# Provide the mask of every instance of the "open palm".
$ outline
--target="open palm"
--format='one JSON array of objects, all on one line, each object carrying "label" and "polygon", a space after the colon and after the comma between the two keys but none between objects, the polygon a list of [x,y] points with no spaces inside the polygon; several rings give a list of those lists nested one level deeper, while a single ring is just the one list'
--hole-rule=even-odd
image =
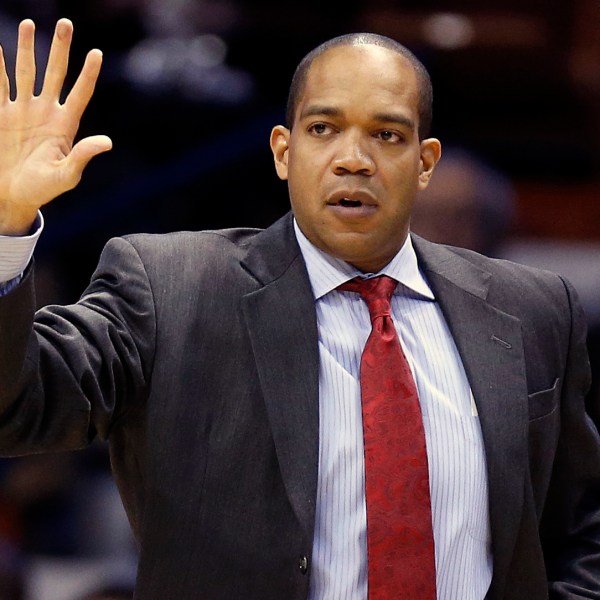
[{"label": "open palm", "polygon": [[23,234],[34,220],[38,208],[78,184],[85,166],[94,156],[111,148],[111,140],[105,136],[94,136],[83,139],[73,145],[81,117],[92,96],[102,61],[102,53],[97,50],[90,50],[77,80],[64,102],[59,101],[67,70],[73,27],[69,20],[61,19],[56,26],[41,93],[34,96],[36,71],[34,56],[34,24],[29,19],[20,23],[15,76],[16,88],[15,100],[11,100],[10,85],[3,57],[0,49],[0,234]]}]

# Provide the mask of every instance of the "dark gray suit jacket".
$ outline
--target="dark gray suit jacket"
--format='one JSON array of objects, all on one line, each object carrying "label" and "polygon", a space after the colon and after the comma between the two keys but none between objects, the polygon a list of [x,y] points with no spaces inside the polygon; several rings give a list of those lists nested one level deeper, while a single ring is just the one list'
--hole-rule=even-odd
[{"label": "dark gray suit jacket", "polygon": [[[108,440],[116,479],[141,549],[137,598],[296,600],[307,598],[309,575],[302,567],[304,556],[310,566],[317,480],[318,434],[318,353],[315,308],[306,271],[288,215],[269,229],[136,236],[113,240],[106,247],[92,281],[77,306],[45,308],[34,317],[31,272],[18,288],[0,300],[0,452],[10,454],[85,447],[96,435]],[[558,276],[482,257],[467,251],[443,247],[414,238],[419,263],[438,300],[459,348],[479,411],[487,459],[494,570],[489,599],[600,598],[600,455],[597,433],[584,413],[583,397],[589,383],[582,314],[569,287]]]}]

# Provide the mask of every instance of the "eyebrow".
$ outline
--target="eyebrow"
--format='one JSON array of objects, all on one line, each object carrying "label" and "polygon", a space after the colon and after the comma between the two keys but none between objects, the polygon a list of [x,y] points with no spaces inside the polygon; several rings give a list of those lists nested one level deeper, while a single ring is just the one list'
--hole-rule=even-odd
[{"label": "eyebrow", "polygon": [[301,113],[299,117],[301,119],[311,116],[339,116],[342,114],[340,110],[336,108],[331,106],[319,105],[311,105],[304,109]]},{"label": "eyebrow", "polygon": [[[391,112],[389,113],[377,113],[373,115],[372,120],[383,123],[394,123],[406,127],[411,130],[415,131],[415,122],[410,118],[400,114]],[[303,119],[312,116],[324,116],[339,117],[344,113],[339,109],[333,106],[321,105],[312,105],[305,108],[300,114],[299,119]]]},{"label": "eyebrow", "polygon": [[374,120],[384,123],[395,123],[406,127],[411,130],[415,130],[415,122],[410,118],[400,114],[394,113],[378,113],[373,116]]}]

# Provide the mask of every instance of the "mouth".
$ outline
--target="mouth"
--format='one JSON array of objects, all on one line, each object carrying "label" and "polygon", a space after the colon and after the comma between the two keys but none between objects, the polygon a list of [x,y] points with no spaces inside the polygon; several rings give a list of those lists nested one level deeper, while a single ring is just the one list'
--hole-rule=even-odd
[{"label": "mouth", "polygon": [[362,206],[363,205],[362,201],[358,200],[354,200],[347,198],[343,198],[339,200],[338,205],[343,207],[352,208],[357,208]]},{"label": "mouth", "polygon": [[367,191],[357,191],[341,190],[331,195],[326,201],[326,205],[336,213],[340,217],[346,219],[362,219],[372,215],[378,209],[378,201]]}]

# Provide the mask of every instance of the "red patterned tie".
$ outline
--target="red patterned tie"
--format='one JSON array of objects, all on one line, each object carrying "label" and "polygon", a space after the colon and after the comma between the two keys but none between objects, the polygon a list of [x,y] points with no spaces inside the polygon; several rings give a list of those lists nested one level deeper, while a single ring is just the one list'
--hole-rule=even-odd
[{"label": "red patterned tie", "polygon": [[424,432],[417,390],[408,364],[401,348],[391,314],[390,300],[398,282],[387,276],[368,279],[353,279],[337,289],[359,293],[368,305],[372,326],[372,330],[362,354],[360,372],[364,438],[367,517],[368,577],[368,600],[436,600],[436,590],[434,547],[427,459]]}]

